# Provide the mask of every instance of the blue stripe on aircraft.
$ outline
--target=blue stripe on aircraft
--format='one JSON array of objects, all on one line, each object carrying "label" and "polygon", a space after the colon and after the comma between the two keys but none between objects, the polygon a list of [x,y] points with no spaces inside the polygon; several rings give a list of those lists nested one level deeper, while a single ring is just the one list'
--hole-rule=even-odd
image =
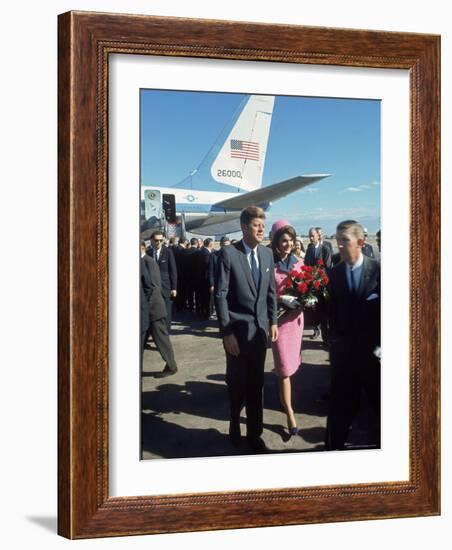
[{"label": "blue stripe on aircraft", "polygon": [[[202,204],[194,203],[190,204],[184,203],[183,205],[179,203],[178,205],[176,202],[176,210],[187,213],[216,213],[214,212],[224,213],[225,209],[224,208],[212,206],[211,204]],[[241,211],[240,207],[233,209],[229,208],[225,211],[228,212]]]}]

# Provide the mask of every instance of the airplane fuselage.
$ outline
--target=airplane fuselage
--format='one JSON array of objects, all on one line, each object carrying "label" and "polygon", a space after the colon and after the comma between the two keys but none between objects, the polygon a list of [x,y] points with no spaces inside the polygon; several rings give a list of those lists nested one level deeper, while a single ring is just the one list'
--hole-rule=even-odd
[{"label": "airplane fuselage", "polygon": [[162,194],[169,194],[174,195],[177,209],[178,212],[183,213],[204,215],[210,213],[220,213],[240,211],[240,208],[226,208],[216,207],[215,204],[222,201],[236,196],[242,194],[239,192],[206,191],[201,191],[193,189],[184,189],[168,187],[141,186],[141,197],[144,201],[144,194],[147,189],[158,191]]}]

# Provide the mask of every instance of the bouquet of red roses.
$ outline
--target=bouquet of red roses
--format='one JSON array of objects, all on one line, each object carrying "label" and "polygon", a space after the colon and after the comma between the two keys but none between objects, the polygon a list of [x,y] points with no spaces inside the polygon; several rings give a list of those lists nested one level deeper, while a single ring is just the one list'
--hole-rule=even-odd
[{"label": "bouquet of red roses", "polygon": [[328,298],[327,286],[329,281],[328,275],[326,273],[323,260],[320,259],[315,266],[308,266],[304,265],[299,268],[290,271],[287,278],[285,291],[280,298],[284,307],[284,312],[291,309],[299,309],[314,308],[319,301],[319,297]]}]

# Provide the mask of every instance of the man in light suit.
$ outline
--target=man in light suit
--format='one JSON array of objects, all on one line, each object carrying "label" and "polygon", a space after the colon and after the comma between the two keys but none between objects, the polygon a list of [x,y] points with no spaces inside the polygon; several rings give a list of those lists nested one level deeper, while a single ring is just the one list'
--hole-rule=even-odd
[{"label": "man in light suit", "polygon": [[337,226],[336,237],[342,261],[331,270],[329,286],[330,358],[332,373],[331,391],[327,423],[326,446],[327,450],[340,450],[345,448],[349,429],[359,409],[362,390],[366,392],[368,400],[375,413],[375,439],[374,444],[378,449],[380,445],[380,269],[380,263],[362,254],[364,235],[363,226],[352,220],[346,220]]},{"label": "man in light suit", "polygon": [[164,236],[162,230],[155,230],[151,236],[151,247],[147,250],[147,254],[151,256],[157,263],[159,267],[161,276],[161,290],[165,303],[167,314],[166,321],[169,334],[171,329],[172,309],[172,300],[176,299],[177,293],[177,268],[173,252],[170,248],[163,246]]},{"label": "man in light suit", "polygon": [[261,245],[264,235],[264,227],[265,213],[260,207],[251,206],[242,211],[240,218],[243,240],[222,248],[217,263],[215,281],[215,304],[226,355],[226,377],[230,406],[230,426],[229,433],[232,444],[237,445],[241,442],[240,423],[240,414],[244,404],[246,409],[247,440],[252,452],[263,452],[267,450],[264,442],[261,437],[263,430],[263,396],[264,368],[269,328],[272,341],[276,341],[278,336],[276,295],[275,288],[273,254],[271,250]]}]

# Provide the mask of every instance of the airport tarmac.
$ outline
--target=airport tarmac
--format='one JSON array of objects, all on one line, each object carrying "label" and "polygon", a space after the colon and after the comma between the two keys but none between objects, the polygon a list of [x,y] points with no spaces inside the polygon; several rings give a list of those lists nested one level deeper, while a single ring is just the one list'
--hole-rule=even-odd
[{"label": "airport tarmac", "polygon": [[[251,454],[244,437],[240,447],[233,447],[228,439],[229,411],[227,389],[225,381],[225,357],[216,319],[204,321],[194,312],[183,311],[174,313],[171,338],[179,370],[176,374],[162,379],[155,378],[154,374],[162,370],[165,365],[153,343],[144,351],[142,385],[142,459],[217,456]],[[300,431],[299,435],[289,437],[286,424],[286,418],[279,401],[277,377],[273,372],[272,352],[268,350],[265,368],[264,397],[264,427],[263,438],[270,452],[276,453],[318,451],[324,450],[324,442],[330,380],[330,368],[328,352],[324,350],[320,339],[312,340],[312,327],[305,327],[302,349],[302,366],[292,378],[293,407]],[[354,423],[350,443],[366,446],[366,430],[360,426],[366,424],[366,411]],[[242,435],[246,433],[244,410],[241,419]]]}]

